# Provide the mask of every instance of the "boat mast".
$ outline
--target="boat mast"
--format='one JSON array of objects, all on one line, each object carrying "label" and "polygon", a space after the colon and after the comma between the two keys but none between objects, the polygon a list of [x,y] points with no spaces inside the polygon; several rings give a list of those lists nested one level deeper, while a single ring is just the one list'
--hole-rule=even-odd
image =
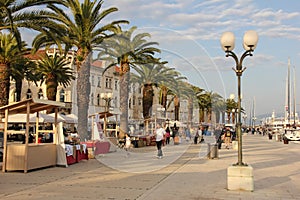
[{"label": "boat mast", "polygon": [[289,127],[290,123],[290,58],[288,58],[288,72],[287,77],[288,75],[287,80],[287,104],[286,108],[287,116],[287,124]]},{"label": "boat mast", "polygon": [[293,71],[294,73],[294,77],[293,84],[294,82],[293,87],[293,117],[294,119],[293,126],[296,127],[296,80],[295,76],[296,72],[295,69],[295,65],[294,67],[294,71]]}]

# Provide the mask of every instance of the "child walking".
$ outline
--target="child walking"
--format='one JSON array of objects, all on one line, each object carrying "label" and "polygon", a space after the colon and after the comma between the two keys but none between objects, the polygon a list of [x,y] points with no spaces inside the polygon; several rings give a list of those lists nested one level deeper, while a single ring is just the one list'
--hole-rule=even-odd
[{"label": "child walking", "polygon": [[127,157],[130,155],[129,150],[131,146],[131,141],[130,137],[126,132],[125,139],[125,149],[127,153],[126,156]]}]

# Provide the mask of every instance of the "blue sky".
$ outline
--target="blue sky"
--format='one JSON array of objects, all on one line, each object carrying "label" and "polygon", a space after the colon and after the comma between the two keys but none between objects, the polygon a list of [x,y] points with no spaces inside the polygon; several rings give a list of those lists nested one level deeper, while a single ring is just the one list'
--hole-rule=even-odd
[{"label": "blue sky", "polygon": [[[206,1],[192,0],[110,0],[106,0],[103,6],[108,7],[115,6],[119,8],[118,12],[111,15],[108,19],[125,19],[131,21],[129,26],[137,26],[140,32],[147,32],[152,35],[151,40],[159,42],[159,47],[162,51],[161,58],[169,62],[169,67],[174,67],[188,78],[189,82],[210,91],[216,92],[228,99],[231,93],[237,95],[237,84],[236,75],[232,69],[235,65],[233,58],[226,58],[219,41],[222,33],[226,31],[232,31],[236,37],[234,52],[240,56],[244,51],[242,47],[242,39],[246,30],[256,30],[259,36],[259,41],[253,57],[247,57],[244,61],[244,66],[247,67],[242,77],[242,94],[243,100],[242,105],[248,113],[255,98],[255,111],[256,115],[273,112],[284,113],[286,80],[288,57],[291,61],[291,68],[295,69],[296,77],[300,77],[300,0],[290,0],[286,1],[274,0],[263,1],[259,0],[210,0]],[[296,86],[297,101],[299,105],[300,97],[300,87]],[[300,83],[300,79],[296,79],[296,84]],[[300,106],[296,105],[299,111]]]},{"label": "blue sky", "polygon": [[[258,44],[253,56],[245,58],[243,65],[247,68],[242,75],[242,105],[250,117],[250,109],[255,100],[255,111],[256,115],[274,112],[279,113],[284,113],[286,90],[286,78],[289,57],[291,61],[291,68],[295,69],[296,81],[296,88],[297,110],[300,110],[300,11],[300,0],[270,0],[266,1],[260,0],[209,0],[205,1],[195,0],[104,0],[104,8],[115,6],[120,10],[112,14],[104,20],[104,24],[112,20],[123,19],[130,21],[128,27],[137,26],[139,32],[147,32],[152,35],[151,40],[159,43],[159,47],[162,51],[161,58],[169,62],[169,66],[175,68],[188,78],[189,82],[206,90],[216,92],[227,98],[233,93],[237,98],[237,79],[235,73],[232,69],[235,65],[234,60],[226,57],[220,46],[219,40],[223,32],[232,31],[236,37],[234,52],[240,56],[244,51],[242,47],[242,40],[244,33],[248,30],[256,30],[259,36]],[[24,39],[30,44],[34,32],[30,31],[24,34]]]}]

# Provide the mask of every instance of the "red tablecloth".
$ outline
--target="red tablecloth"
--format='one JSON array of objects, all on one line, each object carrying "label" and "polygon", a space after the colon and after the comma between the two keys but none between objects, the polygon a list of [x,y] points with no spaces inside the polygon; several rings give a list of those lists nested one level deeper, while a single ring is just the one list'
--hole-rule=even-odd
[{"label": "red tablecloth", "polygon": [[68,145],[67,147],[66,145],[67,152],[66,157],[67,163],[68,165],[72,164],[77,163],[81,160],[84,159],[88,160],[88,149],[83,147],[82,145],[78,145],[72,146],[73,145]]},{"label": "red tablecloth", "polygon": [[94,155],[103,154],[105,154],[109,152],[110,147],[110,143],[105,141],[106,142],[102,141],[89,141],[85,142],[81,142],[81,144],[86,144],[87,148],[95,148],[94,153]]},{"label": "red tablecloth", "polygon": [[110,143],[108,142],[103,142],[97,141],[95,144],[95,148],[96,146],[94,153],[94,155],[103,154],[105,154],[109,152],[110,147]]}]

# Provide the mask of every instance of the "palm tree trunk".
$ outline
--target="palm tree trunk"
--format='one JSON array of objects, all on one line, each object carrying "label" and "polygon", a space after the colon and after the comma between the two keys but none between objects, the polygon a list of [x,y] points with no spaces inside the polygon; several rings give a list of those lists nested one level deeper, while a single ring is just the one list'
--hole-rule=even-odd
[{"label": "palm tree trunk", "polygon": [[79,134],[82,141],[89,138],[88,133],[88,109],[89,105],[90,85],[90,79],[89,81],[90,73],[90,62],[92,54],[90,51],[86,57],[85,55],[85,59],[82,63],[81,61],[80,67],[78,67],[77,88],[77,95],[78,115],[78,127],[77,129]]},{"label": "palm tree trunk", "polygon": [[189,130],[192,126],[193,109],[193,98],[189,98],[188,101],[188,119],[187,128],[189,128]]},{"label": "palm tree trunk", "polygon": [[167,87],[163,86],[162,89],[162,99],[161,104],[163,107],[163,109],[164,107],[166,111],[167,109]]},{"label": "palm tree trunk", "polygon": [[212,113],[212,112],[211,108],[208,108],[207,111],[207,122],[210,123],[211,123]]},{"label": "palm tree trunk", "polygon": [[222,123],[225,124],[225,113],[226,112],[222,111]]},{"label": "palm tree trunk", "polygon": [[[46,80],[46,89],[47,99],[49,100],[56,101],[56,97],[58,84],[55,82],[55,78],[53,75],[50,79]],[[47,114],[52,113],[54,113],[56,109],[52,108],[46,111]]]},{"label": "palm tree trunk", "polygon": [[204,108],[200,108],[199,111],[199,123],[205,122],[204,121]]},{"label": "palm tree trunk", "polygon": [[46,84],[47,88],[46,89],[47,99],[49,100],[56,101],[57,87],[58,86],[54,79],[55,78],[48,80],[47,79]]},{"label": "palm tree trunk", "polygon": [[1,95],[0,102],[0,107],[7,105],[8,105],[9,101],[9,89],[10,85],[9,74],[9,66],[7,64],[1,63],[0,66],[0,97]]},{"label": "palm tree trunk", "polygon": [[127,62],[121,62],[120,81],[120,88],[121,86],[120,93],[120,109],[121,113],[120,118],[120,127],[119,138],[124,138],[126,133],[128,132],[128,110],[129,88],[130,74],[130,70],[129,63]]},{"label": "palm tree trunk", "polygon": [[216,123],[219,124],[220,122],[220,116],[221,114],[219,110],[217,110],[216,113]]},{"label": "palm tree trunk", "polygon": [[227,112],[227,120],[229,124],[230,122],[231,117],[230,113],[232,112]]},{"label": "palm tree trunk", "polygon": [[153,102],[153,98],[154,92],[152,86],[152,84],[144,84],[143,91],[143,116],[145,120],[147,120],[151,118],[151,114],[150,109],[152,108]]},{"label": "palm tree trunk", "polygon": [[175,120],[178,120],[179,122],[179,112],[180,104],[179,97],[176,95],[174,99],[174,103],[175,113]]},{"label": "palm tree trunk", "polygon": [[15,83],[16,91],[16,101],[20,101],[21,99],[22,84],[22,80],[18,79],[17,78]]}]

